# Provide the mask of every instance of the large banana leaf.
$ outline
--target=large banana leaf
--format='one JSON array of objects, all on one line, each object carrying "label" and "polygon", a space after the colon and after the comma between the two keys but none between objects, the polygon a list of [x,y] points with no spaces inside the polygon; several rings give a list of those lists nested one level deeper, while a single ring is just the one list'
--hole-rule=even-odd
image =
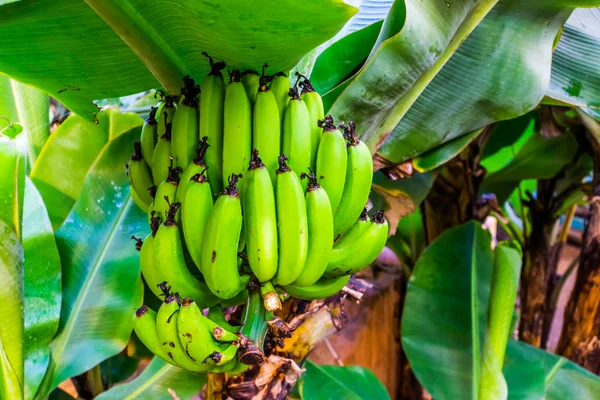
[{"label": "large banana leaf", "polygon": [[24,276],[24,337],[25,379],[24,383],[26,399],[31,399],[35,393],[44,375],[50,360],[50,343],[57,331],[60,315],[61,293],[61,267],[59,255],[52,228],[45,205],[39,193],[31,181],[27,180],[25,192],[23,227],[23,236],[22,241],[25,261]]},{"label": "large banana leaf", "polygon": [[1,134],[0,135],[0,218],[20,239],[21,235],[21,226],[23,211],[23,203],[25,183],[26,155],[24,135],[20,134],[17,138],[10,138]]},{"label": "large banana leaf", "polygon": [[8,125],[9,121],[14,122],[18,121],[18,115],[12,92],[11,80],[7,77],[0,75],[0,116],[5,118],[0,118],[0,131]]},{"label": "large banana leaf", "polygon": [[409,282],[402,319],[402,345],[417,378],[434,398],[461,399],[476,399],[481,358],[481,348],[484,337],[493,260],[490,235],[477,222],[470,222],[445,232],[423,252],[416,265]]},{"label": "large banana leaf", "polygon": [[308,360],[305,365],[305,371],[302,376],[299,386],[299,392],[302,399],[311,400],[344,399],[352,400],[371,399],[378,399],[383,400],[391,398],[383,385],[372,372],[364,368],[357,366],[319,366]]},{"label": "large banana leaf", "polygon": [[[142,400],[146,399],[161,400],[172,400],[175,396],[182,400],[188,400],[197,395],[206,382],[206,374],[198,374],[181,369],[171,365],[155,356],[150,363],[140,375],[131,381],[114,387],[96,398],[98,400]],[[173,393],[169,394],[170,389]]]},{"label": "large banana leaf", "polygon": [[23,250],[18,237],[13,231],[11,226],[0,220],[0,283],[0,301],[2,305],[2,311],[0,315],[0,399],[22,399],[24,374],[23,357]]},{"label": "large banana leaf", "polygon": [[593,0],[537,2],[521,0],[479,0],[439,1],[397,0],[388,15],[378,41],[379,46],[355,78],[343,91],[331,108],[331,113],[339,119],[356,121],[361,136],[374,152],[377,148],[384,158],[394,163],[405,161],[450,140],[478,129],[494,121],[512,118],[530,111],[542,98],[549,81],[554,38],[572,10],[578,6],[592,6],[600,3]]},{"label": "large banana leaf", "polygon": [[[79,197],[84,180],[89,169],[107,143],[125,132],[142,125],[143,121],[136,113],[120,113],[117,108],[111,108],[97,114],[98,124],[92,123],[77,115],[70,115],[52,135],[43,148],[31,171],[30,176],[41,194],[47,207],[53,227],[57,229],[64,220]],[[125,167],[121,164],[122,173]],[[133,152],[132,145],[129,150]]]},{"label": "large banana leaf", "polygon": [[[208,62],[200,53],[205,50],[216,59],[225,61],[230,68],[259,68],[267,61],[272,71],[289,71],[304,54],[333,36],[356,11],[340,0],[310,0],[299,2],[292,0],[244,1],[224,0],[198,1],[162,0],[90,0],[86,2],[67,0],[24,0],[2,7],[0,23],[0,47],[3,53],[0,63],[0,71],[20,81],[39,87],[88,120],[98,111],[91,100],[137,93],[161,85],[171,92],[178,95],[182,77],[187,74],[201,80],[209,70]],[[60,58],[57,54],[69,55]]]},{"label": "large banana leaf", "polygon": [[546,95],[556,100],[581,107],[592,107],[600,110],[600,82],[598,78],[600,74],[600,8],[593,9],[581,9],[575,10],[565,24],[557,47],[554,53],[550,85]]},{"label": "large banana leaf", "polygon": [[122,167],[130,157],[132,144],[140,134],[139,128],[134,128],[112,140],[104,149],[88,173],[78,200],[64,223],[55,233],[63,267],[63,297],[59,333],[51,344],[52,356],[50,366],[38,393],[41,397],[65,379],[81,373],[122,350],[127,343],[132,329],[132,311],[142,303],[142,285],[139,266],[139,257],[130,239],[131,235],[142,236],[147,232],[147,218],[133,202],[129,194],[128,179]]}]

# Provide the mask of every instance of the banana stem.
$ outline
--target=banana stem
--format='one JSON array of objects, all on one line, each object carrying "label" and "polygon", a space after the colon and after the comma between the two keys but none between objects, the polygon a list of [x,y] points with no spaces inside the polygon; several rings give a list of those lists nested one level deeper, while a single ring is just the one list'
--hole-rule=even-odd
[{"label": "banana stem", "polygon": [[104,390],[101,374],[100,365],[98,364],[91,369],[86,372],[86,376],[88,385],[91,392],[94,398],[101,394]]},{"label": "banana stem", "polygon": [[225,381],[225,373],[207,373],[207,380],[206,393],[205,400],[223,400],[223,392]]}]

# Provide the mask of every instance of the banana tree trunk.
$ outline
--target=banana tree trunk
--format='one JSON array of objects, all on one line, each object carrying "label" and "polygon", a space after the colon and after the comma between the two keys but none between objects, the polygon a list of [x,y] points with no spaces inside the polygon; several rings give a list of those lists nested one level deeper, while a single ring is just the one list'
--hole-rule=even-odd
[{"label": "banana tree trunk", "polygon": [[595,161],[593,182],[594,186],[593,196],[589,204],[589,218],[584,232],[583,243],[575,285],[565,313],[563,328],[557,349],[557,353],[571,359],[594,373],[598,373],[600,369],[600,230],[600,145],[592,139],[592,147]]}]

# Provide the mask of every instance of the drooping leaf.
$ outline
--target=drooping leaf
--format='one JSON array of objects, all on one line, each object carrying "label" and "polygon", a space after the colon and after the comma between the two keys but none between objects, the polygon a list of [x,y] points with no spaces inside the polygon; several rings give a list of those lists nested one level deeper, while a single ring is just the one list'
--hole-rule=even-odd
[{"label": "drooping leaf", "polygon": [[[46,143],[31,171],[30,175],[46,204],[53,227],[57,229],[66,217],[78,198],[86,175],[105,145],[111,140],[132,129],[139,133],[139,129],[144,121],[135,113],[119,113],[119,109],[111,108],[98,114],[98,124],[92,123],[77,115],[71,115],[59,126]],[[120,166],[123,176],[125,173],[124,162]]]},{"label": "drooping leaf", "polygon": [[24,311],[25,319],[24,324],[25,332],[24,353],[26,374],[24,383],[26,399],[31,399],[35,393],[44,375],[50,360],[50,344],[58,328],[61,300],[61,267],[59,255],[52,228],[45,205],[39,193],[29,178],[26,183],[24,207],[23,237],[22,241],[25,261],[24,276]]},{"label": "drooping leaf", "polygon": [[481,347],[484,336],[493,260],[490,235],[477,222],[470,222],[446,231],[423,252],[414,269],[409,282],[402,319],[402,345],[417,378],[434,398],[463,399],[476,399],[480,373]]},{"label": "drooping leaf", "polygon": [[[590,6],[600,3],[588,0],[572,1],[535,2],[514,0],[498,1],[482,1],[424,2],[416,0],[395,1],[385,22],[379,39],[380,45],[359,73],[333,104],[331,112],[337,119],[355,119],[359,133],[374,152],[378,147],[381,156],[393,163],[405,161],[468,132],[472,132],[494,121],[509,119],[523,114],[535,107],[542,98],[550,77],[553,39],[573,8],[580,6]],[[437,21],[433,25],[423,21]]]},{"label": "drooping leaf", "polygon": [[[498,122],[492,128],[489,134],[489,137],[482,152],[481,156],[483,160],[492,156],[508,147],[514,146],[517,141],[521,140],[522,136],[528,132],[533,132],[535,128],[535,123],[539,113],[535,110],[517,118]],[[486,167],[490,172],[491,172],[490,168]]]},{"label": "drooping leaf", "polygon": [[483,193],[495,193],[499,203],[503,203],[520,181],[528,179],[548,179],[554,177],[568,162],[573,161],[577,148],[576,138],[568,132],[555,137],[544,137],[538,134],[531,136],[507,166],[486,176],[479,190]]},{"label": "drooping leaf", "polygon": [[464,150],[482,131],[481,129],[458,137],[449,141],[422,154],[413,160],[413,165],[416,170],[420,172],[430,171],[440,166],[453,158]]},{"label": "drooping leaf", "polygon": [[308,359],[305,365],[306,370],[303,374],[301,380],[299,390],[302,399],[312,400],[331,399],[337,398],[342,399],[356,400],[365,399],[389,399],[390,397],[383,385],[372,372],[367,369],[357,366],[347,366],[343,367],[335,366],[320,366],[315,364]]},{"label": "drooping leaf", "polygon": [[[198,374],[178,368],[167,363],[155,356],[140,376],[129,382],[118,385],[103,393],[95,399],[100,400],[132,400],[136,399],[141,400],[147,399],[162,400],[172,400],[175,394],[180,400],[189,400],[199,392],[206,382],[206,374]],[[169,391],[173,390],[173,396]]]},{"label": "drooping leaf", "polygon": [[0,302],[2,306],[2,313],[0,313],[0,399],[22,398],[24,374],[23,355],[23,249],[19,240],[12,227],[0,219],[0,283]]},{"label": "drooping leaf", "polygon": [[[341,0],[277,1],[206,1],[200,2],[169,0],[122,0],[116,1],[24,0],[3,7],[0,23],[0,46],[3,50],[0,71],[18,80],[35,86],[58,99],[70,109],[89,121],[97,110],[91,101],[137,93],[162,85],[170,92],[178,95],[183,75],[190,74],[199,81],[209,72],[209,64],[201,54],[204,50],[216,59],[225,61],[229,68],[259,68],[267,61],[273,71],[289,71],[304,54],[333,36],[356,11]],[[55,57],[68,51],[69,57]]]},{"label": "drooping leaf", "polygon": [[19,118],[19,122],[24,125],[28,144],[28,149],[29,163],[33,164],[35,161],[50,134],[49,107],[49,100],[48,96],[39,90],[12,80],[11,85]]},{"label": "drooping leaf", "polygon": [[580,107],[587,107],[600,108],[600,82],[596,79],[600,72],[600,32],[598,28],[600,23],[600,8],[585,9],[574,10],[564,26],[560,39],[553,56],[551,81],[546,95],[555,100]]},{"label": "drooping leaf", "polygon": [[394,2],[393,0],[348,0],[347,3],[359,9],[358,12],[353,16],[336,36],[342,35],[346,36],[385,19]]},{"label": "drooping leaf", "polygon": [[137,208],[129,194],[128,178],[123,171],[123,166],[130,157],[132,144],[139,136],[139,129],[133,129],[113,139],[104,149],[86,177],[81,193],[74,207],[56,234],[57,243],[63,266],[63,298],[59,330],[58,334],[52,343],[52,361],[38,393],[41,397],[65,379],[81,373],[122,350],[130,337],[132,327],[131,312],[142,304],[142,285],[139,266],[139,256],[129,238],[133,235],[144,237],[147,230],[147,216]]},{"label": "drooping leaf", "polygon": [[315,90],[322,95],[331,90],[340,83],[351,73],[357,69],[367,58],[378,37],[383,22],[379,21],[365,27],[340,39],[327,48],[320,54],[316,60],[310,76],[310,80]]},{"label": "drooping leaf", "polygon": [[560,356],[555,355],[521,342],[510,340],[507,349],[507,363],[512,359],[525,359],[534,360],[542,363],[545,371],[546,391],[546,399],[551,400],[573,399],[584,400],[590,400],[597,399],[600,392],[600,378],[592,373]]},{"label": "drooping leaf", "polygon": [[546,398],[545,393],[546,386],[544,365],[539,359],[523,353],[517,353],[510,350],[511,345],[509,340],[509,350],[506,355],[505,362],[502,371],[507,383],[508,389],[508,399],[513,400],[543,400]]}]

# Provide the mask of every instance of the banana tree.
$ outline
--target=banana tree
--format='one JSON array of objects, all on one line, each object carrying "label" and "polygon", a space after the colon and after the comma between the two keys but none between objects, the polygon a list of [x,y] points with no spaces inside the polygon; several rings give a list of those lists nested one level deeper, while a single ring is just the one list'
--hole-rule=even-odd
[{"label": "banana tree", "polygon": [[[23,0],[1,5],[0,41],[3,51],[0,82],[0,154],[5,172],[0,181],[2,194],[2,273],[10,283],[2,291],[8,311],[0,323],[0,390],[4,397],[41,398],[66,395],[58,385],[83,374],[91,398],[103,392],[110,360],[143,356],[145,349],[132,334],[131,315],[149,289],[141,280],[138,255],[128,238],[148,235],[146,216],[136,206],[123,171],[144,121],[133,112],[100,107],[113,99],[155,89],[177,95],[184,75],[201,82],[210,70],[203,51],[232,68],[258,70],[267,62],[271,71],[302,72],[323,97],[325,110],[337,120],[355,121],[359,138],[370,146],[376,170],[372,202],[382,206],[396,234],[389,241],[412,274],[402,320],[403,346],[419,382],[437,398],[542,397],[559,398],[566,394],[581,398],[597,391],[598,379],[560,358],[508,340],[507,314],[512,315],[513,299],[497,295],[506,284],[515,296],[520,257],[514,247],[502,244],[492,253],[489,236],[473,222],[443,234],[423,252],[427,240],[416,239],[412,227],[420,227],[419,207],[441,168],[486,133],[486,125],[527,114],[542,102],[580,107],[593,114],[598,105],[597,66],[585,57],[599,54],[598,34],[584,23],[597,14],[598,0],[555,0],[539,4],[516,0],[454,0],[340,1],[185,1]],[[272,396],[285,396],[296,386],[295,397],[330,398],[333,392],[351,398],[384,398],[388,395],[373,375],[362,368],[319,367],[306,362],[304,372],[289,365],[302,364],[315,342],[335,332],[340,305],[339,301],[311,303],[311,317],[298,322],[293,338],[297,346],[282,347],[282,357],[270,359],[272,370],[264,371]],[[190,398],[203,388],[206,377],[173,367],[156,358],[136,379],[102,393],[99,398]],[[483,183],[500,197],[508,196],[527,179],[551,178],[558,172],[538,163],[542,176],[519,175],[525,168],[506,167],[490,173]],[[552,166],[571,161],[575,144],[565,135],[552,142],[558,153],[548,151],[546,140],[530,138],[510,164],[537,152],[562,156]],[[240,381],[209,379],[205,392],[209,398],[245,386],[253,396],[264,395],[264,387],[247,375]],[[74,113],[50,134],[48,95],[60,102]],[[523,382],[521,370],[531,371],[535,379]],[[432,365],[436,369],[437,382],[432,382]],[[442,311],[440,320],[430,311]]]}]

